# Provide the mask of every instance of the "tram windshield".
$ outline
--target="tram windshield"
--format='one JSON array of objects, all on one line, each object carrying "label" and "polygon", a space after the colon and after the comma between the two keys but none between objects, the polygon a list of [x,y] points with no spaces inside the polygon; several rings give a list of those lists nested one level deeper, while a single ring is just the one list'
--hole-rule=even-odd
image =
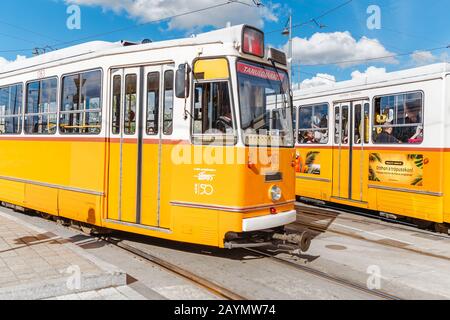
[{"label": "tram windshield", "polygon": [[245,144],[255,146],[271,146],[292,147],[294,142],[292,123],[292,109],[291,100],[289,96],[289,82],[288,75],[285,71],[264,65],[240,61],[237,64],[241,121]]}]

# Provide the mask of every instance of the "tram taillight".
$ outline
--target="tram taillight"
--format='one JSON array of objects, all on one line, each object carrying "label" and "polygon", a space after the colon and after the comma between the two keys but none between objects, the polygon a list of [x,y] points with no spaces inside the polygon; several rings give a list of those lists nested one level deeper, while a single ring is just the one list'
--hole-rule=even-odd
[{"label": "tram taillight", "polygon": [[264,57],[265,50],[264,45],[264,33],[254,28],[246,26],[243,30],[243,43],[242,47],[243,53],[254,55],[260,57]]}]

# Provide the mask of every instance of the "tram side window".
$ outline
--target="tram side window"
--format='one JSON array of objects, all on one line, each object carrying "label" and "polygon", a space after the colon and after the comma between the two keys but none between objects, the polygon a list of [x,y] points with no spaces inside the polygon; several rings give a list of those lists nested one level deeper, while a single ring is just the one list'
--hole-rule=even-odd
[{"label": "tram side window", "polygon": [[423,140],[423,92],[411,92],[407,93],[386,96],[376,97],[374,101],[373,137],[374,143],[381,144],[420,144]]},{"label": "tram side window", "polygon": [[296,136],[297,124],[297,117],[298,109],[299,108],[295,107],[293,109],[293,127],[294,137]]},{"label": "tram side window", "polygon": [[354,144],[370,143],[369,142],[369,104],[365,102],[363,110],[361,104],[356,104],[354,108],[355,115],[354,130]]},{"label": "tram side window", "polygon": [[101,98],[101,71],[97,70],[63,77],[62,84],[62,100],[60,118],[60,132],[64,134],[99,134],[101,130],[101,116],[102,111]]},{"label": "tram side window", "polygon": [[137,99],[137,74],[128,74],[125,78],[125,104],[124,127],[124,134],[129,135],[134,135],[136,131],[136,121]]},{"label": "tram side window", "polygon": [[122,77],[118,75],[116,75],[113,79],[113,87],[112,110],[112,133],[115,134],[120,134],[121,114],[121,103],[122,105],[121,95],[122,83],[121,85]]},{"label": "tram side window", "polygon": [[193,135],[212,134],[221,135],[228,134],[233,135],[234,133],[233,119],[230,100],[230,96],[228,82],[224,81],[219,82],[201,83],[195,84],[195,101],[194,106]]},{"label": "tram side window", "polygon": [[0,134],[20,134],[21,130],[21,120],[22,100],[23,88],[21,84],[20,85],[16,85],[0,88]]},{"label": "tram side window", "polygon": [[27,84],[26,97],[25,124],[25,134],[56,134],[57,118],[57,79],[54,78],[32,82]]},{"label": "tram side window", "polygon": [[171,135],[173,132],[173,118],[174,96],[174,72],[171,70],[167,70],[164,75],[164,101],[163,106],[164,110],[163,117],[163,133],[166,135]]},{"label": "tram side window", "polygon": [[305,106],[299,108],[299,125],[298,140],[300,144],[328,144],[329,131],[328,129],[329,125],[328,108],[329,108],[327,104],[317,104],[319,105]]},{"label": "tram side window", "polygon": [[147,117],[146,130],[148,135],[157,135],[159,131],[159,108],[160,86],[160,76],[159,72],[153,72],[148,74],[147,81]]}]

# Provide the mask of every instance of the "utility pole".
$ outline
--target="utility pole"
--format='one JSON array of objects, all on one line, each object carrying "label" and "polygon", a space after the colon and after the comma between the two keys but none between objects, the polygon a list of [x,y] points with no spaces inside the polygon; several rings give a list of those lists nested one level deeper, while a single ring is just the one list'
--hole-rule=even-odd
[{"label": "utility pole", "polygon": [[289,77],[291,89],[292,89],[292,76],[293,72],[292,68],[293,64],[293,52],[292,31],[292,9],[290,9],[289,12],[289,18],[288,23],[282,33],[283,35],[288,36],[289,36],[288,49],[288,67]]}]

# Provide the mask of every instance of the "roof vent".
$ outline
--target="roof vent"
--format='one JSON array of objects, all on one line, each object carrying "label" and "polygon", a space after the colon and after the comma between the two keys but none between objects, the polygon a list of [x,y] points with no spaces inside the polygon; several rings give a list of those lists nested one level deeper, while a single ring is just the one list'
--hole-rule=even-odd
[{"label": "roof vent", "polygon": [[126,47],[129,46],[138,45],[139,43],[129,41],[123,40],[121,40],[121,42],[122,46]]}]

